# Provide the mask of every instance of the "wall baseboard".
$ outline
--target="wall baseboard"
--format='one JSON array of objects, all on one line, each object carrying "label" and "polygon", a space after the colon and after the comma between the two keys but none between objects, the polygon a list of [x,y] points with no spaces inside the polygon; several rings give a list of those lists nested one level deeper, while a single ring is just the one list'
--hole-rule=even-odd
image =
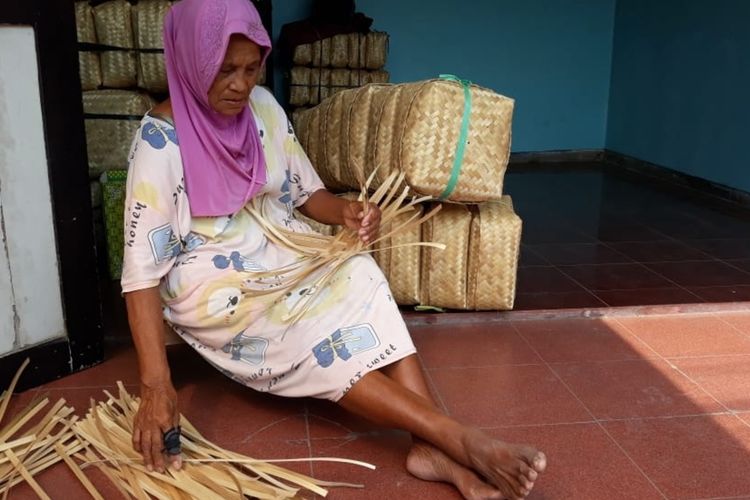
[{"label": "wall baseboard", "polygon": [[745,209],[750,209],[750,193],[745,191],[694,176],[660,165],[652,163],[609,150],[603,149],[584,149],[582,150],[568,150],[512,153],[510,157],[509,166],[510,170],[524,170],[537,167],[543,168],[553,165],[559,166],[563,164],[567,167],[590,167],[592,163],[597,163],[601,167],[622,173],[628,173],[641,179],[648,178],[666,187],[687,189],[698,195],[703,196],[722,203]]},{"label": "wall baseboard", "polygon": [[681,187],[708,198],[744,208],[750,208],[750,193],[705,179],[684,173],[664,166],[652,163],[612,151],[606,150],[604,161],[605,167],[634,173],[640,177],[646,177],[665,185]]},{"label": "wall baseboard", "polygon": [[523,152],[511,153],[509,164],[513,166],[536,164],[564,163],[575,162],[602,162],[605,158],[605,150],[597,149],[583,149],[579,150],[561,150],[533,152]]}]

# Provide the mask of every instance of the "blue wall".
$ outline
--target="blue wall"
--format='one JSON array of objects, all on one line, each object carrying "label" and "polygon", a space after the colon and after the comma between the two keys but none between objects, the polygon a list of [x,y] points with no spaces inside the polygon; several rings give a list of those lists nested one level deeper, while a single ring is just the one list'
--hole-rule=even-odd
[{"label": "blue wall", "polygon": [[[615,5],[615,0],[442,0],[430,2],[419,0],[357,0],[357,9],[375,20],[372,28],[390,33],[390,51],[387,66],[393,82],[413,81],[433,77],[440,73],[452,73],[516,99],[513,131],[513,151],[537,151],[567,149],[602,149],[605,145]],[[305,17],[309,12],[310,0],[275,0],[273,6],[276,37],[283,24]],[[279,84],[276,94],[283,95]]]},{"label": "blue wall", "polygon": [[606,144],[608,149],[750,192],[750,148],[745,146],[750,136],[750,0],[617,0],[609,119]]}]

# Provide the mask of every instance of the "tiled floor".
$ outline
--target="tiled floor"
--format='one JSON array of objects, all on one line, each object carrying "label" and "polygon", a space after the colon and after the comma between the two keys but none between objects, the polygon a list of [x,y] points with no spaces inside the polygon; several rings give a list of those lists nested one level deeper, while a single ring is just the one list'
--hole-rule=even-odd
[{"label": "tiled floor", "polygon": [[[412,333],[437,400],[452,416],[481,427],[499,439],[536,444],[549,455],[549,467],[529,499],[750,499],[750,310],[738,313],[655,316],[617,316],[595,319],[521,320],[414,327]],[[293,467],[326,480],[363,482],[365,490],[333,490],[330,499],[454,499],[458,496],[449,486],[422,482],[407,475],[402,465],[410,441],[405,433],[379,429],[322,401],[283,399],[256,394],[223,377],[183,345],[170,348],[170,359],[183,413],[212,441],[252,456],[262,458],[340,456],[376,463],[375,472],[322,463],[298,464]],[[10,411],[16,411],[38,391],[49,391],[53,398],[64,397],[79,410],[86,407],[90,396],[99,397],[119,379],[135,392],[138,374],[133,348],[121,347],[103,364],[19,396]],[[86,498],[84,491],[63,465],[39,475],[39,481],[54,498]],[[93,478],[109,498],[118,498],[101,476]],[[25,486],[12,492],[12,499],[35,498]]]},{"label": "tiled floor", "polygon": [[630,177],[602,169],[600,165],[583,165],[576,169],[566,167],[510,171],[506,177],[506,189],[513,197],[516,210],[524,221],[523,244],[517,291],[516,308],[521,310],[713,302],[750,301],[750,212],[727,207],[687,191],[674,188],[666,189],[657,183],[642,179],[635,181]]}]

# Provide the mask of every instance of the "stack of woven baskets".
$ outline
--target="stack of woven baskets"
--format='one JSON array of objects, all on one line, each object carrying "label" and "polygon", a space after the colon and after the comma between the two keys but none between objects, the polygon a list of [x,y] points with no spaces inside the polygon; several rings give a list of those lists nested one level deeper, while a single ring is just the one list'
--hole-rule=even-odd
[{"label": "stack of woven baskets", "polygon": [[389,37],[387,33],[374,31],[367,33],[358,33],[340,34],[308,44],[297,45],[293,50],[292,62],[294,66],[290,70],[289,106],[298,109],[297,114],[310,106],[314,106],[338,92],[350,88],[357,87],[371,83],[384,83],[389,81],[389,73],[383,69],[386,63]]},{"label": "stack of woven baskets", "polygon": [[324,182],[331,189],[342,191],[358,189],[362,180],[374,173],[374,187],[392,171],[403,172],[406,183],[414,193],[435,198],[434,203],[442,203],[441,211],[421,227],[380,244],[384,248],[417,241],[445,243],[446,251],[408,246],[377,252],[374,256],[389,279],[395,300],[402,305],[419,304],[453,309],[504,310],[513,308],[521,232],[521,219],[514,213],[511,198],[503,195],[503,181],[510,151],[513,100],[446,74],[440,79],[398,85],[374,84],[338,93],[300,116],[297,125],[299,139]]}]

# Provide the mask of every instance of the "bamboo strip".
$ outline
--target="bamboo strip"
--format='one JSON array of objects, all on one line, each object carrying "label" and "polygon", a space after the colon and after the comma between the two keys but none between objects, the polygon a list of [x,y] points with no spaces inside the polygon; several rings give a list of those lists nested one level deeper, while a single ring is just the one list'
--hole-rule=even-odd
[{"label": "bamboo strip", "polygon": [[86,476],[85,476],[81,470],[70,457],[60,443],[55,443],[55,450],[62,459],[83,485],[92,497],[96,500],[105,500]]},{"label": "bamboo strip", "polygon": [[[14,390],[19,380],[21,375],[30,362],[30,358],[26,358],[15,374],[8,389],[3,393],[3,399],[0,405],[0,422],[2,422],[6,411]],[[2,440],[1,436],[0,440]]]},{"label": "bamboo strip", "polygon": [[44,500],[51,500],[51,499],[34,479],[27,469],[26,469],[12,450],[6,450],[5,454],[18,472],[30,486],[39,497]]}]

